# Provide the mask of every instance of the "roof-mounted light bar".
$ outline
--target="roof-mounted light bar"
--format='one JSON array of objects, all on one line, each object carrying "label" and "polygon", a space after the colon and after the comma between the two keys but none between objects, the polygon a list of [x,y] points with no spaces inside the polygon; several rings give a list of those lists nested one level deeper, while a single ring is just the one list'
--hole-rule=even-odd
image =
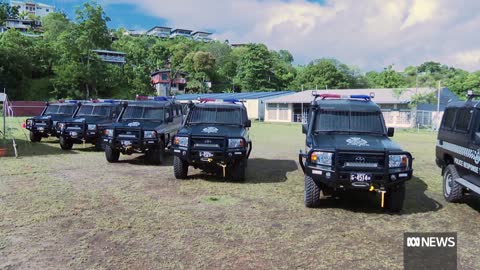
[{"label": "roof-mounted light bar", "polygon": [[198,98],[198,99],[200,103],[214,102],[217,100],[213,98]]},{"label": "roof-mounted light bar", "polygon": [[136,96],[135,100],[138,101],[157,101],[167,101],[173,98],[169,97],[163,96],[148,96],[136,95]]},{"label": "roof-mounted light bar", "polygon": [[360,95],[362,94],[354,95],[344,95],[327,93],[325,94],[321,94],[315,91],[313,91],[312,94],[315,98],[315,100],[318,98],[322,99],[320,100],[331,99],[361,99],[367,101],[371,101],[371,99],[373,99],[375,95],[375,93],[370,93],[370,95]]}]

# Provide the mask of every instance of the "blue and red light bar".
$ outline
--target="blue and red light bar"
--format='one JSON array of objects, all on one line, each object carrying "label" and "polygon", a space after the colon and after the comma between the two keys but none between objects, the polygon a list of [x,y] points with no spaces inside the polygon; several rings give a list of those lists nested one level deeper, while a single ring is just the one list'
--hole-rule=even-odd
[{"label": "blue and red light bar", "polygon": [[341,95],[335,94],[321,94],[319,97],[323,99],[331,98],[332,99],[340,99],[342,98]]},{"label": "blue and red light bar", "polygon": [[137,101],[146,101],[150,100],[157,101],[168,101],[169,99],[169,97],[161,96],[143,96],[137,95],[136,98]]},{"label": "blue and red light bar", "polygon": [[215,102],[216,100],[217,99],[211,98],[199,98],[200,103]]},{"label": "blue and red light bar", "polygon": [[230,99],[223,99],[224,102],[233,103],[240,103],[241,101],[237,99],[233,98],[228,98]]}]

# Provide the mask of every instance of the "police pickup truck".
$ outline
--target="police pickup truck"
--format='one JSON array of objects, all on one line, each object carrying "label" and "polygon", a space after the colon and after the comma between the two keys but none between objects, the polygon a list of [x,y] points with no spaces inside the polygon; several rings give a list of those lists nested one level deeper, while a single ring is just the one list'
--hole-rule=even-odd
[{"label": "police pickup truck", "polygon": [[183,111],[180,103],[171,98],[165,97],[147,97],[139,96],[136,101],[126,103],[126,107],[121,113],[116,122],[105,130],[104,134],[105,148],[105,155],[108,162],[117,162],[121,153],[125,155],[130,155],[134,153],[147,153],[147,160],[154,164],[161,165],[164,159],[165,148],[170,146],[171,139],[178,131],[181,128],[183,119]]},{"label": "police pickup truck", "polygon": [[450,202],[459,202],[467,192],[472,192],[480,195],[480,102],[474,99],[480,95],[474,95],[472,91],[468,91],[468,101],[456,102],[447,105],[440,126],[438,134],[438,140],[436,148],[436,164],[442,169],[443,183],[443,193],[446,200]]},{"label": "police pickup truck", "polygon": [[229,178],[234,181],[241,181],[245,179],[245,172],[249,156],[252,149],[252,143],[249,137],[249,130],[251,123],[247,116],[247,112],[243,103],[238,100],[234,99],[217,100],[213,99],[200,99],[200,103],[193,103],[189,104],[189,111],[186,117],[183,127],[173,139],[172,148],[174,156],[174,176],[178,179],[186,179],[188,174],[188,166],[199,168],[206,172],[221,175]]},{"label": "police pickup truck", "polygon": [[299,161],[305,175],[305,184],[304,199],[306,207],[316,207],[321,205],[320,195],[333,195],[346,190],[379,192],[381,196],[381,206],[396,212],[402,210],[405,193],[405,182],[412,178],[412,157],[410,153],[404,151],[395,143],[388,138],[394,135],[393,127],[387,129],[379,106],[372,102],[371,96],[361,95],[344,96],[333,94],[326,94],[318,95],[313,91],[315,98],[310,107],[308,121],[302,128],[306,138],[306,152],[300,152]]},{"label": "police pickup truck", "polygon": [[29,137],[31,142],[39,142],[42,138],[46,138],[50,136],[54,136],[58,137],[58,134],[56,130],[56,126],[59,121],[63,121],[67,119],[72,117],[78,108],[80,104],[80,102],[73,100],[66,101],[62,100],[58,100],[60,101],[52,103],[47,103],[41,114],[41,115],[30,118],[26,120],[25,124],[25,128],[30,131]]},{"label": "police pickup truck", "polygon": [[94,101],[82,103],[80,107],[71,119],[65,120],[57,123],[57,131],[59,135],[60,145],[63,150],[71,150],[74,144],[90,143],[95,145],[95,150],[102,150],[104,145],[102,135],[105,128],[113,123],[117,118],[123,106],[121,102],[112,100],[92,100]]}]

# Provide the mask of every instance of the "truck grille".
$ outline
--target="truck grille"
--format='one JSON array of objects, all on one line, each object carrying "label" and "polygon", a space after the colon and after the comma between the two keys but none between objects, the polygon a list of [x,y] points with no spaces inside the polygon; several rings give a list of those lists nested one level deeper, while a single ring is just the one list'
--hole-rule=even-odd
[{"label": "truck grille", "polygon": [[116,129],[115,132],[116,136],[120,138],[134,138],[139,139],[141,134],[141,130],[137,130],[121,129]]},{"label": "truck grille", "polygon": [[68,131],[78,131],[83,129],[83,124],[81,123],[67,123],[65,126],[65,130]]},{"label": "truck grille", "polygon": [[338,163],[340,167],[347,169],[383,169],[385,166],[385,157],[384,153],[344,153],[340,152],[338,155]]},{"label": "truck grille", "polygon": [[35,122],[34,120],[34,125],[38,127],[46,127],[50,125],[50,121],[48,120],[36,120]]},{"label": "truck grille", "polygon": [[223,137],[192,137],[192,144],[194,149],[199,148],[222,149],[223,148],[225,143]]}]

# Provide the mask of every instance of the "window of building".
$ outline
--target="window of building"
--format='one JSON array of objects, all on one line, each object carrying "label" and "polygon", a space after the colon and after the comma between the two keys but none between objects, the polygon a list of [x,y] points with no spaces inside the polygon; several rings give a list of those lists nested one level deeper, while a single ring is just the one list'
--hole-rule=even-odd
[{"label": "window of building", "polygon": [[457,120],[455,124],[455,129],[459,131],[467,132],[468,130],[472,114],[472,110],[470,109],[460,109],[457,115]]},{"label": "window of building", "polygon": [[289,108],[288,104],[278,104],[278,120],[284,120],[284,121],[288,120]]},{"label": "window of building", "polygon": [[49,9],[46,9],[46,12],[49,12]]},{"label": "window of building", "polygon": [[455,117],[456,110],[452,108],[445,110],[445,112],[444,119],[442,128],[447,129],[452,129]]},{"label": "window of building", "polygon": [[161,76],[161,80],[164,81],[168,80],[168,74],[166,73],[162,73]]}]

